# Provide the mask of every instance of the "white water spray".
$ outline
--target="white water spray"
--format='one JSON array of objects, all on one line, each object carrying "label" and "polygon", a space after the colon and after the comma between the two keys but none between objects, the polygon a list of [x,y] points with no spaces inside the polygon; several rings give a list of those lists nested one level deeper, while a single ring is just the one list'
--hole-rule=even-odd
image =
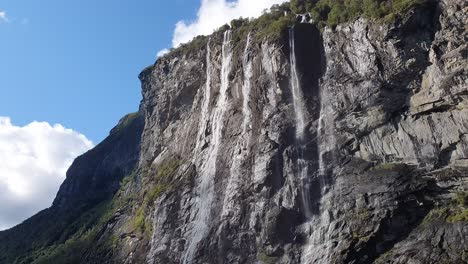
[{"label": "white water spray", "polygon": [[249,50],[251,43],[251,33],[249,33],[247,39],[246,46],[244,52],[243,64],[244,82],[242,87],[243,99],[243,117],[244,117],[242,126],[244,135],[249,127],[250,129],[252,118],[252,111],[249,105],[250,101],[251,87],[251,81],[253,74],[252,68],[253,68],[252,62],[249,58]]},{"label": "white water spray", "polygon": [[299,78],[297,70],[296,56],[295,47],[295,39],[294,28],[290,28],[289,33],[290,55],[290,75],[291,77],[290,84],[293,97],[293,105],[295,113],[296,125],[296,138],[300,141],[304,140],[305,124],[305,108],[304,97],[302,92]]},{"label": "white water spray", "polygon": [[[331,251],[334,247],[332,240],[329,235],[330,221],[329,208],[334,205],[330,205],[330,196],[327,197],[327,184],[326,180],[327,176],[327,162],[330,162],[330,153],[336,145],[333,123],[328,121],[333,114],[333,109],[331,104],[326,100],[329,96],[325,91],[320,90],[320,113],[316,132],[317,136],[317,149],[318,163],[317,174],[319,187],[321,199],[321,212],[312,218],[308,217],[307,227],[310,234],[306,244],[303,249],[301,259],[301,264],[308,264],[318,260],[322,263],[332,263],[333,261],[327,257],[331,255],[326,253]],[[341,183],[339,182],[334,185],[340,189]],[[307,187],[304,189],[311,189]],[[310,201],[309,197],[306,198]]]},{"label": "white water spray", "polygon": [[233,219],[231,215],[235,215],[235,211],[241,210],[240,202],[238,198],[242,184],[246,182],[244,177],[249,173],[242,171],[242,165],[248,157],[250,151],[249,147],[251,138],[252,118],[252,110],[250,106],[251,98],[251,91],[252,85],[251,85],[253,74],[252,70],[253,66],[253,62],[249,58],[249,50],[251,43],[251,34],[248,34],[246,45],[243,58],[243,84],[242,89],[243,103],[243,107],[242,111],[243,115],[242,129],[242,133],[239,137],[236,146],[232,164],[231,165],[230,176],[225,191],[225,195],[223,203],[223,207],[221,215],[222,219],[230,221],[238,221],[241,219]]},{"label": "white water spray", "polygon": [[290,28],[289,33],[290,55],[290,86],[293,97],[293,106],[295,114],[297,150],[298,151],[297,168],[299,172],[299,177],[301,181],[302,188],[301,195],[302,202],[304,209],[304,213],[307,218],[310,218],[312,214],[310,207],[310,180],[308,174],[308,164],[304,157],[305,147],[304,143],[305,139],[305,106],[303,93],[301,88],[299,76],[297,70],[294,28]]},{"label": "white water spray", "polygon": [[[205,139],[205,133],[208,121],[209,115],[209,108],[211,97],[211,78],[212,70],[213,66],[211,60],[211,49],[210,45],[211,41],[211,37],[207,42],[206,65],[206,81],[203,101],[202,102],[200,120],[199,122],[196,146],[193,151],[199,151],[201,146],[202,146]],[[195,162],[195,154],[192,161]]]},{"label": "white water spray", "polygon": [[[229,74],[231,70],[232,49],[231,44],[231,31],[229,30],[224,33],[224,40],[222,50],[222,58],[221,81],[219,96],[216,106],[213,110],[211,117],[211,124],[212,138],[206,153],[208,155],[206,159],[201,159],[203,163],[199,167],[199,182],[197,186],[198,198],[194,206],[199,210],[194,221],[186,252],[183,259],[183,264],[189,264],[193,262],[198,247],[200,243],[208,234],[210,229],[211,215],[211,210],[214,197],[214,181],[217,171],[217,160],[222,138],[223,123],[224,115],[228,106],[227,94],[229,85]],[[199,136],[197,144],[197,150],[204,140],[204,134],[206,127],[208,108],[210,100],[211,74],[212,66],[210,56],[210,50],[208,46],[207,63],[207,79],[205,96],[202,108],[202,121],[206,124],[200,126],[198,132]]]}]

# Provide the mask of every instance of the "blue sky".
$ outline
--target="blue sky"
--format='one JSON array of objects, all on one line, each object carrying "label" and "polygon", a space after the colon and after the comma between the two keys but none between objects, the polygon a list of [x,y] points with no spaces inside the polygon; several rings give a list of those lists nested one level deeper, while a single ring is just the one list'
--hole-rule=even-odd
[{"label": "blue sky", "polygon": [[168,1],[146,0],[135,1],[125,0],[85,0],[75,1],[53,0],[0,0],[0,10],[7,12],[8,23],[0,23],[0,93],[0,115],[11,117],[13,123],[24,126],[35,120],[59,123],[82,133],[96,143],[102,140],[123,115],[137,110],[141,98],[139,81],[137,77],[141,70],[154,62],[158,51],[172,45],[172,35],[177,21],[195,18],[201,1],[195,0],[176,0]]},{"label": "blue sky", "polygon": [[154,62],[159,51],[183,43],[200,34],[209,34],[215,29],[237,17],[256,17],[266,8],[285,0],[177,0],[167,1],[145,0],[136,1],[120,0],[0,0],[0,214],[0,230],[12,227],[51,204],[73,160],[104,139],[122,116],[128,113],[137,111],[141,98],[140,83],[137,77],[141,70]]}]

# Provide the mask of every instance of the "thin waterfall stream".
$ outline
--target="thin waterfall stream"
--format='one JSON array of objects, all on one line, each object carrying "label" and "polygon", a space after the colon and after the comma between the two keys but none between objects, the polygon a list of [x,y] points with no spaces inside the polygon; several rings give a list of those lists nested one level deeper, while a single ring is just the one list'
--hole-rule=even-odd
[{"label": "thin waterfall stream", "polygon": [[249,146],[251,141],[252,123],[251,95],[253,72],[253,62],[249,58],[249,48],[251,48],[251,34],[249,33],[247,37],[243,58],[243,79],[242,92],[243,100],[242,113],[243,117],[242,126],[242,131],[236,144],[236,151],[233,157],[233,161],[231,165],[230,175],[226,189],[223,203],[223,207],[221,215],[223,219],[228,219],[234,211],[241,210],[239,203],[239,198],[241,186],[245,181],[246,172],[241,170],[243,164],[249,156],[250,152]]},{"label": "thin waterfall stream", "polygon": [[298,175],[301,182],[301,198],[304,211],[306,218],[310,218],[312,215],[310,203],[310,180],[308,174],[308,165],[304,155],[306,146],[305,145],[306,138],[305,137],[305,114],[306,112],[304,98],[298,72],[296,59],[295,36],[294,28],[290,28],[289,31],[290,57],[290,86],[293,98],[293,106],[295,114],[296,132],[296,144],[298,156],[297,159],[297,165]]},{"label": "thin waterfall stream", "polygon": [[[211,115],[211,141],[206,151],[207,157],[203,163],[199,167],[200,181],[196,186],[198,196],[194,205],[198,211],[194,221],[187,248],[182,263],[189,264],[193,262],[198,246],[208,234],[210,230],[211,214],[212,205],[214,198],[214,181],[217,171],[217,160],[222,138],[224,116],[228,106],[229,72],[230,74],[232,63],[232,50],[231,41],[232,35],[230,29],[224,33],[224,37],[222,49],[222,59],[220,91],[216,105]],[[202,107],[202,115],[208,113],[211,87],[211,74],[212,64],[210,56],[211,51],[208,45],[207,64],[207,77],[205,94],[205,98]],[[197,148],[202,144],[206,125],[202,125],[200,128]],[[208,116],[206,115],[202,122],[206,122]]]}]

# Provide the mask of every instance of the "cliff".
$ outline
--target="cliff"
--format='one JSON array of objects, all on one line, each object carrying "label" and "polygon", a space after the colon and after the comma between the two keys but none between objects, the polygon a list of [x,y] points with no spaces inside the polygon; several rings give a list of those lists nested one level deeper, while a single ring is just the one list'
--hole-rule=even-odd
[{"label": "cliff", "polygon": [[299,17],[293,28],[284,30],[278,38],[259,41],[258,32],[250,31],[245,34],[226,28],[172,52],[141,73],[143,99],[138,114],[123,119],[106,140],[72,165],[52,207],[11,230],[0,233],[0,263],[362,263],[468,263],[468,144],[468,48],[467,44],[468,6],[467,1],[443,0],[436,3],[412,9],[391,23],[362,18],[320,30],[305,16]]}]

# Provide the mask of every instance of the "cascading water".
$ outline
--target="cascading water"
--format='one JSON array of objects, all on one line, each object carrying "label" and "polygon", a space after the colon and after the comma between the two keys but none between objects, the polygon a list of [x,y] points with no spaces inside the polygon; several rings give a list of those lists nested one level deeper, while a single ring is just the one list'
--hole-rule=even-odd
[{"label": "cascading water", "polygon": [[208,121],[209,114],[209,108],[211,97],[211,74],[213,66],[211,60],[211,46],[210,48],[211,41],[211,37],[207,43],[206,66],[206,81],[203,101],[202,101],[200,121],[199,124],[196,145],[194,151],[199,151],[200,147],[203,143],[205,138],[205,132]]},{"label": "cascading water", "polygon": [[[219,95],[216,106],[213,110],[211,117],[211,126],[212,136],[210,144],[206,151],[207,156],[206,159],[198,159],[203,161],[199,166],[198,175],[200,176],[198,180],[197,187],[198,197],[194,205],[198,211],[194,221],[186,252],[183,259],[183,263],[188,264],[192,263],[199,244],[206,236],[210,230],[211,212],[212,204],[214,197],[214,180],[217,170],[217,159],[222,138],[223,122],[225,113],[228,106],[228,100],[229,74],[231,70],[232,51],[231,42],[231,30],[225,31],[222,52],[221,82]],[[204,140],[204,133],[206,129],[206,125],[210,100],[212,62],[210,57],[211,52],[208,44],[207,59],[207,77],[205,95],[204,101],[202,107],[202,120],[205,124],[199,127],[196,149],[196,152]]]},{"label": "cascading water", "polygon": [[[325,167],[324,160],[324,155],[323,144],[317,144],[318,160],[319,158],[318,167],[318,175],[320,179],[322,189],[325,185],[324,174]],[[324,113],[324,109],[321,107],[317,131],[317,138],[321,140],[324,136],[323,131],[323,121],[324,123],[323,117]]]},{"label": "cascading water", "polygon": [[243,134],[245,134],[247,130],[251,125],[252,113],[251,109],[249,105],[250,101],[251,87],[251,81],[253,73],[252,70],[253,65],[251,60],[249,60],[249,50],[251,42],[251,35],[249,32],[247,39],[243,60],[243,64],[244,82],[242,87],[243,99],[243,127],[242,125],[243,130]]},{"label": "cascading water", "polygon": [[310,207],[310,180],[308,176],[308,164],[304,157],[305,147],[305,115],[306,111],[305,106],[303,93],[301,88],[299,76],[297,71],[297,67],[295,45],[295,39],[294,28],[290,28],[289,33],[290,55],[290,86],[293,98],[293,106],[295,114],[296,132],[296,140],[298,155],[297,163],[298,175],[301,181],[302,187],[301,196],[305,215],[308,219],[312,215]]},{"label": "cascading water", "polygon": [[[320,213],[312,217],[309,204],[311,200],[310,193],[311,183],[305,178],[303,178],[303,198],[306,209],[307,222],[304,227],[309,234],[307,241],[303,249],[301,257],[301,264],[309,264],[321,254],[330,250],[334,246],[332,242],[324,246],[323,246],[322,240],[327,239],[331,242],[331,238],[325,238],[328,232],[329,225],[328,225],[330,217],[327,210],[322,209]],[[325,161],[331,157],[325,157],[325,155],[333,149],[331,148],[337,144],[333,133],[330,133],[330,124],[325,123],[326,117],[332,115],[332,109],[330,104],[326,102],[327,97],[322,90],[320,93],[320,111],[316,133],[318,164],[316,175],[318,179],[319,188],[313,188],[320,190],[320,194],[322,198],[322,202],[321,206],[323,206],[323,198],[325,194],[326,186],[327,169]],[[333,260],[320,258],[323,263],[331,263]],[[298,162],[300,170],[302,165],[301,155]],[[307,178],[307,172],[302,176]],[[301,153],[304,149],[303,147],[300,149]]]},{"label": "cascading water", "polygon": [[235,197],[240,194],[239,189],[243,181],[242,176],[246,175],[242,170],[242,166],[249,154],[249,146],[251,137],[252,115],[252,110],[250,106],[251,98],[251,85],[253,74],[252,70],[253,66],[252,60],[249,59],[249,50],[251,43],[251,34],[248,34],[246,45],[243,58],[243,76],[244,78],[242,87],[243,105],[242,114],[243,112],[242,132],[237,142],[236,151],[231,167],[229,180],[225,191],[225,195],[223,204],[222,215],[221,213],[222,218],[229,218],[231,214],[235,210],[242,210],[239,206],[239,200]]},{"label": "cascading water", "polygon": [[290,73],[291,77],[290,84],[293,97],[293,105],[295,113],[296,127],[296,138],[300,141],[304,140],[305,124],[305,106],[299,78],[297,70],[296,56],[295,47],[295,39],[294,28],[290,28],[289,33],[290,55]]},{"label": "cascading water", "polygon": [[[334,157],[330,155],[336,145],[336,141],[334,133],[333,123],[327,122],[328,118],[333,115],[333,110],[331,106],[328,102],[328,95],[321,90],[320,97],[320,113],[317,130],[317,148],[318,164],[317,175],[320,186],[320,194],[322,198],[321,203],[321,212],[312,218],[309,218],[306,226],[311,230],[306,244],[303,248],[301,259],[301,264],[309,264],[318,259],[324,263],[332,263],[334,260],[327,258],[331,256],[328,252],[331,252],[336,245],[334,245],[333,238],[329,236],[330,220],[329,208],[333,208],[333,200],[327,198],[326,180],[329,175],[327,166],[327,162],[333,161]],[[341,182],[336,182],[333,188],[341,189]],[[341,196],[341,191],[339,195]]]}]

